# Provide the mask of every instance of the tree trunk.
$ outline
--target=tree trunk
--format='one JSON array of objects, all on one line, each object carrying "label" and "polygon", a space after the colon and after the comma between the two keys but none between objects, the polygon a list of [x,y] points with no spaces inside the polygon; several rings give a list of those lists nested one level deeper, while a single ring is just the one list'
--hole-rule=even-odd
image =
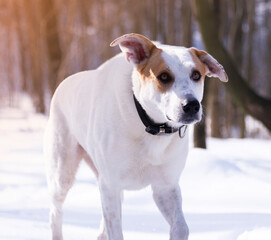
[{"label": "tree trunk", "polygon": [[193,0],[193,11],[197,20],[202,37],[204,43],[208,52],[216,58],[224,67],[227,73],[229,78],[229,82],[225,86],[239,107],[241,107],[244,111],[260,121],[271,131],[271,100],[264,98],[260,96],[248,86],[239,72],[229,54],[225,49],[221,42],[220,42],[215,30],[215,22],[214,13],[208,0]]},{"label": "tree trunk", "polygon": [[[189,0],[184,0],[182,1],[181,10],[181,23],[182,27],[181,40],[180,46],[181,45],[185,47],[191,47],[192,45],[192,14],[191,7],[189,3]],[[203,108],[203,113],[201,122],[195,125],[194,126],[194,131],[193,135],[194,143],[194,147],[206,149],[206,119],[206,113],[204,110],[204,106],[207,106],[208,97],[207,88],[208,82],[205,82],[204,98],[202,102]]]},{"label": "tree trunk", "polygon": [[[222,89],[221,91],[221,86],[220,82],[215,79],[209,79],[209,98],[208,111],[210,116],[211,122],[211,129],[210,133],[211,137],[220,138],[224,137],[223,136],[223,113],[222,109],[226,108],[225,107],[225,103],[222,99],[224,98],[221,95]],[[217,1],[213,1],[213,6],[215,14],[214,16],[215,20],[216,27],[215,30],[217,35],[220,36],[221,32],[219,30],[224,27],[223,26],[221,22],[221,15],[223,11],[221,11],[222,5],[222,4],[221,0],[215,0]]]},{"label": "tree trunk", "polygon": [[209,85],[210,87],[209,81],[205,81],[204,96],[202,102],[203,110],[203,114],[201,122],[197,123],[194,127],[193,140],[194,138],[194,147],[206,149],[207,148],[206,139],[206,115],[207,113],[205,109],[206,109],[208,100],[209,92]]},{"label": "tree trunk", "polygon": [[13,45],[12,40],[13,36],[14,33],[12,29],[13,29],[12,13],[11,2],[7,2],[6,11],[8,11],[6,22],[6,26],[7,32],[6,37],[7,35],[6,48],[7,53],[6,62],[6,67],[9,81],[8,82],[8,88],[9,104],[12,106],[14,102],[14,96],[15,86],[14,71],[12,70],[12,66],[13,62],[12,55],[14,55],[14,50],[12,46]]},{"label": "tree trunk", "polygon": [[61,60],[62,55],[61,52],[58,27],[58,10],[55,6],[55,2],[52,0],[41,0],[40,2],[40,6],[42,22],[41,29],[43,34],[44,34],[48,55],[49,75],[49,85],[51,93],[51,95],[53,94],[57,86],[57,79],[58,71],[60,66]]},{"label": "tree trunk", "polygon": [[[267,31],[267,36],[266,43],[265,47],[267,47],[266,52],[266,67],[267,69],[266,76],[271,76],[271,53],[270,55],[271,49],[271,30],[270,32],[271,26],[271,11],[266,9],[265,18],[265,28],[270,30]],[[270,97],[271,93],[271,82],[270,80],[265,82],[265,89],[264,94],[269,95]],[[270,4],[269,0],[265,0],[265,4],[267,5],[268,3]]]},{"label": "tree trunk", "polygon": [[166,36],[167,34],[165,24],[166,20],[165,7],[166,7],[165,5],[165,1],[163,0],[158,0],[159,9],[158,14],[159,18],[158,16],[158,23],[159,35],[159,39],[156,39],[164,43],[166,43]]},{"label": "tree trunk", "polygon": [[23,15],[21,10],[19,9],[23,9],[22,5],[22,1],[15,1],[14,4],[15,17],[16,21],[16,25],[18,37],[19,43],[18,41],[20,52],[20,65],[22,77],[22,90],[26,92],[28,91],[27,75],[27,47],[26,40],[24,36],[24,32],[22,24],[22,21],[24,21],[24,15]]},{"label": "tree trunk", "polygon": [[[150,6],[151,12],[150,20],[151,30],[150,28],[151,33],[150,36],[152,40],[157,40],[157,31],[158,33],[157,24],[157,14],[158,6],[157,1],[159,0],[150,0],[152,1],[148,1],[150,5],[149,8]],[[152,5],[152,9],[151,7]]]},{"label": "tree trunk", "polygon": [[175,19],[174,14],[175,4],[175,0],[168,0],[167,3],[167,15],[166,13],[167,19],[167,28],[166,41],[165,43],[167,44],[174,45],[176,44],[175,39]]},{"label": "tree trunk", "polygon": [[84,50],[88,49],[88,45],[90,41],[90,38],[88,34],[88,30],[92,27],[92,23],[89,12],[92,7],[93,2],[88,0],[80,0],[82,1],[78,1],[80,14],[82,25],[81,27],[82,33],[80,36],[80,44],[82,47],[83,51],[81,51],[82,64],[81,65],[81,70],[85,70],[88,69],[89,52]]},{"label": "tree trunk", "polygon": [[[248,83],[251,83],[253,78],[253,60],[252,56],[253,42],[253,38],[255,27],[255,0],[247,0],[248,22],[249,29],[248,34],[248,41],[247,60],[247,69],[246,67],[247,77]],[[270,32],[269,30],[268,32]]]},{"label": "tree trunk", "polygon": [[74,1],[68,1],[67,4],[67,13],[65,13],[69,16],[67,18],[67,22],[64,27],[69,30],[62,36],[63,50],[63,52],[61,52],[61,62],[58,71],[57,75],[56,84],[57,85],[63,81],[64,79],[75,71],[74,68],[70,68],[69,65],[71,57],[72,51],[71,52],[72,46],[72,44],[74,40],[74,29],[76,14],[76,2]]},{"label": "tree trunk", "polygon": [[132,28],[135,33],[143,34],[142,33],[143,28],[142,25],[142,20],[143,18],[141,9],[142,3],[143,5],[142,1],[132,0],[131,5],[129,6],[133,6],[133,8],[129,9],[129,13],[132,17],[133,23]]},{"label": "tree trunk", "polygon": [[181,23],[182,27],[181,32],[181,45],[187,47],[191,47],[192,45],[192,14],[191,7],[189,3],[189,0],[184,0],[182,1],[181,10]]},{"label": "tree trunk", "polygon": [[[243,34],[242,27],[243,25],[245,12],[244,11],[244,0],[237,1],[229,1],[230,9],[232,21],[229,33],[229,51],[232,57],[233,58],[238,69],[240,71],[242,70],[243,62]],[[245,116],[244,111],[236,106],[233,101],[229,92],[228,94],[227,92],[226,97],[227,112],[228,116],[226,116],[226,122],[228,137],[238,137],[245,138],[245,128],[246,130],[245,121]]]},{"label": "tree trunk", "polygon": [[23,5],[24,6],[23,11],[25,11],[27,25],[26,30],[27,35],[28,39],[28,47],[30,54],[31,76],[31,94],[34,104],[36,111],[41,113],[45,113],[44,93],[42,73],[41,58],[41,41],[39,33],[39,28],[38,22],[39,24],[40,19],[38,19],[38,15],[35,11],[36,6],[36,2],[34,1],[29,2],[29,0],[24,0]]},{"label": "tree trunk", "polygon": [[220,94],[220,82],[216,79],[209,79],[206,81],[210,81],[210,89],[209,94],[210,102],[208,106],[209,108],[211,123],[211,137],[218,138],[222,138],[223,136],[223,125],[222,118],[223,120],[222,109],[222,104],[220,100],[221,95]]}]

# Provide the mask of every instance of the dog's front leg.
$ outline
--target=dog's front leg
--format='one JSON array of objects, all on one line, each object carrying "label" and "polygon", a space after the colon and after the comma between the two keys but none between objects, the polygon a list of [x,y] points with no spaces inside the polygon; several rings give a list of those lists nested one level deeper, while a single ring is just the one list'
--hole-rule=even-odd
[{"label": "dog's front leg", "polygon": [[153,192],[153,197],[159,209],[163,215],[170,225],[170,240],[186,240],[188,239],[189,231],[188,227],[185,221],[182,210],[182,200],[181,193],[179,185],[175,185],[177,186],[170,187],[152,186]]},{"label": "dog's front leg", "polygon": [[104,231],[100,236],[98,239],[107,240],[123,240],[122,228],[121,223],[121,191],[117,190],[114,186],[105,184],[101,181],[99,183],[103,213],[103,217]]}]

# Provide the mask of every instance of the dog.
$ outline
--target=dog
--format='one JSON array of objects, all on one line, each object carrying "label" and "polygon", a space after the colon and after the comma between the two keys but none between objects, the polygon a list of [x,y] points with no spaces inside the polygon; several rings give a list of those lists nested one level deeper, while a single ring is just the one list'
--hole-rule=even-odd
[{"label": "dog", "polygon": [[68,191],[73,183],[80,162],[83,158],[96,175],[100,192],[103,213],[102,230],[98,240],[122,240],[121,212],[122,194],[123,190],[138,190],[150,185],[152,189],[154,201],[170,226],[170,240],[188,240],[189,230],[182,211],[182,200],[180,188],[178,182],[186,161],[188,150],[188,126],[201,120],[203,91],[205,76],[214,76],[225,82],[229,79],[222,66],[210,55],[206,52],[195,48],[187,48],[156,43],[141,35],[132,33],[121,36],[111,43],[112,47],[119,45],[122,52],[107,61],[95,70],[81,72],[69,77],[60,84],[52,99],[48,124],[45,134],[44,149],[46,160],[48,185],[52,204],[50,210],[50,222],[52,233],[52,239],[57,240],[63,239],[62,232],[62,206]]}]

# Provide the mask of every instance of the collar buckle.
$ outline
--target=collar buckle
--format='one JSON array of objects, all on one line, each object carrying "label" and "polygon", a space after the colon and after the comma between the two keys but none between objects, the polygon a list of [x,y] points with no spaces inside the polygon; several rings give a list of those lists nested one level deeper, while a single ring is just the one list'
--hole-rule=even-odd
[{"label": "collar buckle", "polygon": [[166,132],[166,130],[165,125],[161,125],[163,126],[159,126],[159,134],[165,134]]}]

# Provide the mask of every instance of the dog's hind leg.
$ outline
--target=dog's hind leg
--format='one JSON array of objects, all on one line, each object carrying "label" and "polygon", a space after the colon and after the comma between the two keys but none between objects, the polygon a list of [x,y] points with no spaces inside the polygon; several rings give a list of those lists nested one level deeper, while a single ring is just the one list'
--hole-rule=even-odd
[{"label": "dog's hind leg", "polygon": [[52,240],[62,240],[62,206],[68,192],[74,181],[75,175],[79,165],[79,163],[82,158],[82,150],[76,141],[67,131],[63,131],[55,132],[51,126],[47,131],[45,142],[45,152],[47,168],[47,178],[50,196],[51,200],[50,215],[50,222],[52,233]]}]

